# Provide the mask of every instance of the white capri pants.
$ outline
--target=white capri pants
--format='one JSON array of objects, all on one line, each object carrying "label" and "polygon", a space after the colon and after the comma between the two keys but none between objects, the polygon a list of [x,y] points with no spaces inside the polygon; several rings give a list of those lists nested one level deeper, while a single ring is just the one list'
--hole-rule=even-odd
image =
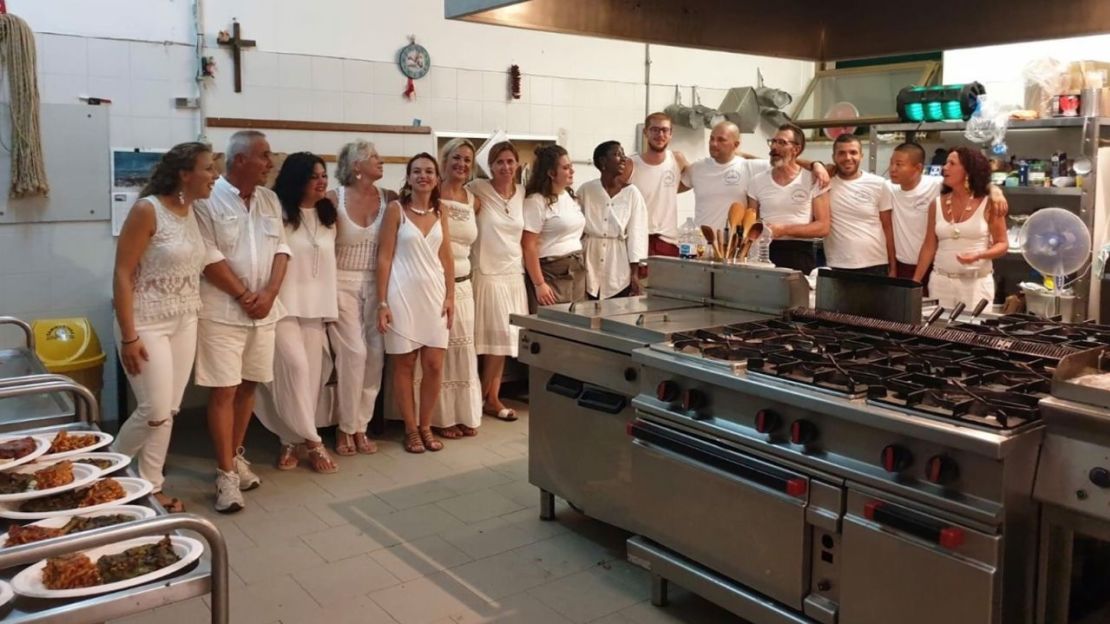
[{"label": "white capri pants", "polygon": [[[136,323],[136,332],[147,352],[148,361],[141,362],[139,375],[126,374],[137,401],[137,407],[121,427],[114,445],[116,450],[137,459],[139,476],[153,483],[153,492],[161,492],[164,481],[164,467],[170,442],[174,417],[178,411],[192,370],[197,348],[197,318],[194,313],[153,321]],[[114,331],[118,348],[122,339],[120,330],[117,324]]]},{"label": "white capri pants", "polygon": [[328,356],[325,322],[318,318],[285,317],[277,322],[275,332],[274,382],[259,384],[257,396],[260,400],[255,412],[261,422],[281,439],[282,444],[319,443],[321,439],[316,427],[316,414],[322,389],[326,381],[325,360]]},{"label": "white capri pants", "polygon": [[327,328],[335,354],[335,364],[337,371],[337,397],[338,423],[340,431],[349,434],[364,433],[373,416],[374,406],[381,387],[384,362],[384,343],[382,334],[377,330],[376,283],[375,279],[364,279],[365,272],[354,272],[355,280],[344,276],[341,270],[338,282],[338,319]]},{"label": "white capri pants", "polygon": [[993,304],[995,293],[995,285],[993,273],[985,276],[954,277],[938,273],[934,268],[929,280],[929,295],[937,299],[940,306],[950,310],[962,301],[968,308],[974,307],[982,299],[986,299]]}]

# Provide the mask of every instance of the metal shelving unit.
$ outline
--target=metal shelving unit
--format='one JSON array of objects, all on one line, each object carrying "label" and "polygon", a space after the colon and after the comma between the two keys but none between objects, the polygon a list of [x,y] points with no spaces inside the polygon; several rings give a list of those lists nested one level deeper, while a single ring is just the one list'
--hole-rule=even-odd
[{"label": "metal shelving unit", "polygon": [[[1077,212],[1094,236],[1098,151],[1100,144],[1110,143],[1110,117],[1067,117],[1030,120],[1014,120],[1009,123],[1007,132],[1041,131],[1065,133],[1054,142],[1075,158],[1084,157],[1092,163],[1091,174],[1084,176],[1082,188],[1006,187],[1002,189],[1012,203],[1040,200],[1059,199],[1060,206]],[[869,167],[872,172],[879,172],[878,153],[879,135],[904,132],[908,141],[913,141],[918,134],[963,132],[967,122],[934,122],[877,124],[869,127]],[[1072,285],[1078,300],[1073,321],[1097,318],[1098,306],[1091,305],[1092,293],[1091,276],[1089,270]],[[1020,258],[1020,254],[1010,254],[1004,257]]]}]

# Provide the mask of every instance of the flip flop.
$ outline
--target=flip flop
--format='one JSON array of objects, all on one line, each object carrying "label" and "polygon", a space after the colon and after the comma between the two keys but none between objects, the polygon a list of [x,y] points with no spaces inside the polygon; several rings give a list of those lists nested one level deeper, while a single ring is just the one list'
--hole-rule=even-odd
[{"label": "flip flop", "polygon": [[169,499],[164,502],[155,494],[155,498],[167,513],[185,513],[185,508],[183,503],[179,498],[173,497],[164,497]]},{"label": "flip flop", "polygon": [[337,442],[335,448],[336,454],[340,456],[352,456],[356,454],[356,445],[351,434],[340,432],[337,435]]},{"label": "flip flop", "polygon": [[478,431],[476,428],[461,424],[456,425],[456,427],[462,434],[465,437],[472,437],[478,435]]},{"label": "flip flop", "polygon": [[433,432],[440,437],[447,439],[452,439],[452,440],[461,438],[464,434],[455,425],[450,427],[432,427]]},{"label": "flip flop", "polygon": [[503,421],[510,422],[518,420],[515,411],[510,408],[504,407],[496,411],[483,409],[483,414],[495,417]]}]

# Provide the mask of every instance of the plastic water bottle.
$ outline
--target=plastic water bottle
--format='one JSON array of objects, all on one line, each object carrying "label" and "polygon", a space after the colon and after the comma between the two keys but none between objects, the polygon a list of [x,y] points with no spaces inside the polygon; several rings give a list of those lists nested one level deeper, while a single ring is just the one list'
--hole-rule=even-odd
[{"label": "plastic water bottle", "polygon": [[692,218],[687,218],[680,229],[678,239],[679,257],[683,259],[696,259],[698,256],[698,247],[704,243],[703,237],[699,229],[694,222]]},{"label": "plastic water bottle", "polygon": [[770,247],[773,237],[769,228],[764,227],[761,234],[756,243],[756,262],[762,264],[771,264],[769,255]]}]

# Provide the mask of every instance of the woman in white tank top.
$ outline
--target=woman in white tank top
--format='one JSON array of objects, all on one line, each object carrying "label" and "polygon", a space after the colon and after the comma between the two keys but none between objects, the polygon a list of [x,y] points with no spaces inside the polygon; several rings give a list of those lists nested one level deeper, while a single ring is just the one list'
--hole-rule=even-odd
[{"label": "woman in white tank top", "polygon": [[921,281],[931,264],[934,268],[928,285],[931,296],[937,297],[939,306],[950,308],[960,303],[973,307],[983,298],[993,303],[995,291],[992,260],[1005,254],[1009,246],[1004,215],[988,208],[989,164],[984,154],[966,147],[960,147],[950,151],[943,171],[945,190],[930,208],[925,240],[920,253],[914,277],[915,281]]},{"label": "woman in white tank top", "polygon": [[210,147],[202,143],[183,143],[169,150],[162,158],[123,224],[117,244],[113,290],[116,319],[115,335],[121,361],[136,398],[137,408],[122,426],[114,446],[118,451],[137,458],[140,476],[152,482],[156,498],[170,512],[185,511],[180,501],[162,493],[164,466],[176,414],[191,373],[196,350],[197,314],[200,308],[199,282],[205,263],[205,249],[192,208],[193,200],[208,198],[217,177]]},{"label": "woman in white tank top", "polygon": [[376,285],[376,264],[377,244],[382,218],[389,201],[396,199],[396,193],[375,186],[383,175],[383,162],[372,143],[358,140],[347,144],[340,150],[336,173],[340,186],[327,194],[338,210],[336,249],[338,272],[338,320],[327,328],[336,359],[338,425],[336,453],[343,456],[374,453],[378,449],[366,433],[381,386],[384,363],[384,348],[382,336],[377,330]]}]

